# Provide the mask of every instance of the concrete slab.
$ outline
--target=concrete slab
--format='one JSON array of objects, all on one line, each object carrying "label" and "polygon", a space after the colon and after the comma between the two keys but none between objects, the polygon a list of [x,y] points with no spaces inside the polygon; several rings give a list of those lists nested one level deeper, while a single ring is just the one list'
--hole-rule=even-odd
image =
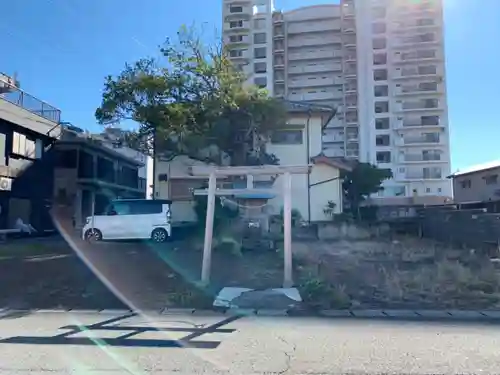
[{"label": "concrete slab", "polygon": [[350,311],[354,317],[367,318],[379,318],[386,317],[382,310],[352,310]]},{"label": "concrete slab", "polygon": [[323,310],[318,313],[322,316],[329,317],[352,317],[352,315],[350,311],[348,310]]},{"label": "concrete slab", "polygon": [[396,318],[405,319],[416,318],[420,315],[417,315],[415,311],[409,310],[384,310],[385,315],[390,318]]},{"label": "concrete slab", "polygon": [[256,314],[262,316],[288,316],[288,311],[285,309],[260,309],[256,311]]},{"label": "concrete slab", "polygon": [[446,318],[450,318],[451,316],[447,311],[441,310],[415,310],[416,313],[420,316],[424,318],[442,319]]}]

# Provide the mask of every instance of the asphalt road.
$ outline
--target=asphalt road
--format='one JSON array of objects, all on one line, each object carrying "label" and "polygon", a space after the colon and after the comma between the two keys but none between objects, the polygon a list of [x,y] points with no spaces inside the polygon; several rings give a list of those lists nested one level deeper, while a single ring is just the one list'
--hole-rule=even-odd
[{"label": "asphalt road", "polygon": [[206,374],[434,374],[500,374],[500,326],[458,323],[402,322],[305,318],[255,317],[232,318],[224,315],[207,316],[187,314],[132,316],[116,313],[46,313],[14,314],[0,319],[0,374],[93,374],[177,374],[181,375]]}]

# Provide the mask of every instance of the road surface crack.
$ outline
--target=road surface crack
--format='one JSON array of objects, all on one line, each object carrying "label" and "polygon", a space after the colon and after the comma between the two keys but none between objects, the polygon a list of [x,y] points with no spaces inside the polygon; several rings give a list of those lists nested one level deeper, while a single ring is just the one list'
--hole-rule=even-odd
[{"label": "road surface crack", "polygon": [[291,346],[291,350],[284,350],[283,353],[286,357],[285,368],[277,373],[278,375],[282,375],[288,372],[291,368],[291,364],[292,356],[296,351],[297,348],[295,343],[290,343],[280,336],[277,336],[278,340],[279,340],[285,344]]}]

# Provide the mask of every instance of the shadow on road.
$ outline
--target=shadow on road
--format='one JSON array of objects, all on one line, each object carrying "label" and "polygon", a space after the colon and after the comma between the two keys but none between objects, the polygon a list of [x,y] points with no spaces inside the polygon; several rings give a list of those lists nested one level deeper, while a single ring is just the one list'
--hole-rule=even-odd
[{"label": "shadow on road", "polygon": [[[240,316],[231,316],[209,326],[199,325],[194,325],[191,327],[156,327],[149,325],[117,325],[129,318],[135,317],[139,314],[134,313],[130,313],[89,325],[72,325],[60,327],[61,330],[68,330],[66,332],[52,336],[45,337],[41,336],[19,336],[1,339],[0,344],[60,345],[87,345],[122,347],[144,347],[167,348],[181,348],[214,349],[220,345],[221,341],[212,341],[196,340],[205,334],[220,333],[233,333],[236,329],[220,328],[239,319]],[[147,334],[154,332],[186,332],[187,335],[177,340],[166,339],[132,338],[141,334]],[[115,332],[118,336],[114,338],[104,338],[98,336],[99,332]],[[71,337],[80,333],[84,333],[85,337]],[[123,331],[129,331],[128,333],[122,334]]]}]

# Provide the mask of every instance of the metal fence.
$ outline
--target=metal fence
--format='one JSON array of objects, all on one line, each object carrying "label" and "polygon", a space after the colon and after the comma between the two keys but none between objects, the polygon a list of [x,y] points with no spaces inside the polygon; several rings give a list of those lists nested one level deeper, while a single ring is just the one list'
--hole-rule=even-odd
[{"label": "metal fence", "polygon": [[32,113],[42,117],[48,120],[56,123],[60,123],[61,112],[60,110],[27,93],[3,80],[1,83],[2,87],[0,98],[18,106]]}]

